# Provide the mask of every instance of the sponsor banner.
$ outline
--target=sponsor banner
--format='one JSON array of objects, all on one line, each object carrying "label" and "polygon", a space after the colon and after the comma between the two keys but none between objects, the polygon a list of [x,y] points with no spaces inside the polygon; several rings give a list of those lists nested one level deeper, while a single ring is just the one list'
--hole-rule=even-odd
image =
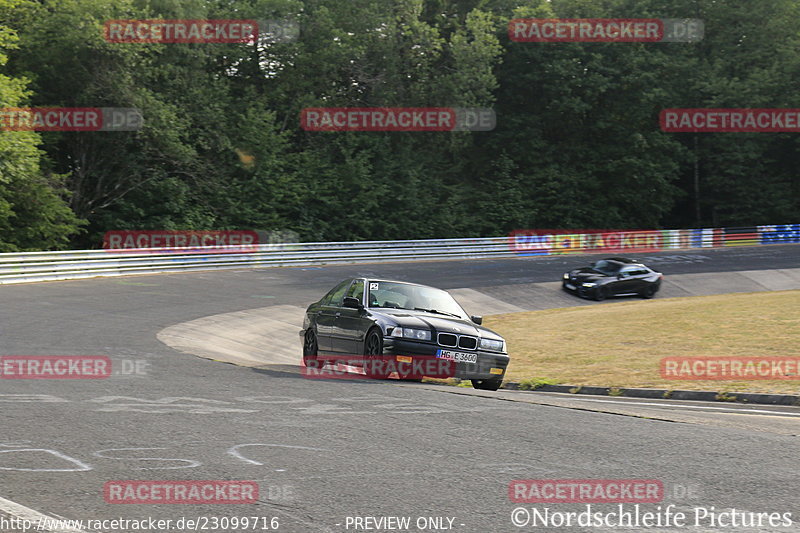
[{"label": "sponsor banner", "polygon": [[[525,256],[604,252],[609,253],[647,252],[671,249],[706,248],[752,244],[764,243],[789,242],[800,242],[800,234],[799,225],[793,226],[763,226],[756,228],[719,228],[664,230],[550,229],[539,229],[515,230],[510,233],[508,239],[510,250],[519,255]],[[769,234],[764,236],[765,230]]]},{"label": "sponsor banner", "polygon": [[301,368],[301,376],[311,379],[342,379],[346,380],[370,378],[383,379],[394,374],[400,379],[421,379],[425,377],[443,379],[455,377],[457,366],[456,357],[446,354],[442,356],[428,355],[378,355],[372,356],[343,354],[341,355],[318,355],[315,362]]},{"label": "sponsor banner", "polygon": [[702,243],[702,230],[684,229],[678,230],[662,230],[662,236],[665,249],[682,249],[695,247],[699,247]]},{"label": "sponsor banner", "polygon": [[105,502],[111,504],[249,504],[257,502],[259,494],[259,485],[254,481],[222,481],[218,480],[156,481],[121,480],[105,482],[103,489]]},{"label": "sponsor banner", "polygon": [[661,359],[660,368],[662,378],[672,380],[730,380],[734,381],[749,380],[800,380],[800,357],[667,357]]},{"label": "sponsor banner", "polygon": [[134,131],[140,129],[144,122],[141,112],[137,108],[53,107],[31,107],[27,108],[0,108],[0,130],[11,131]]},{"label": "sponsor banner", "polygon": [[757,227],[760,238],[760,244],[798,243],[800,243],[800,224],[794,224],[792,225],[779,225],[759,226]]},{"label": "sponsor banner", "polygon": [[250,230],[115,230],[104,233],[103,248],[116,253],[123,251],[134,251],[138,253],[145,251],[152,251],[156,253],[172,252],[181,253],[247,253],[259,250],[259,232]]},{"label": "sponsor banner", "polygon": [[663,232],[658,230],[514,230],[509,237],[509,243],[512,251],[522,255],[550,255],[574,253],[607,252],[642,252],[657,251],[664,248]]},{"label": "sponsor banner", "polygon": [[660,480],[644,479],[537,479],[533,480],[514,480],[509,483],[508,494],[510,501],[517,503],[653,503],[661,502],[664,498],[664,486]]},{"label": "sponsor banner", "polygon": [[700,229],[694,230],[692,245],[693,248],[709,248],[723,246],[725,237],[722,228],[707,228],[705,229]]},{"label": "sponsor banner", "polygon": [[108,378],[111,373],[112,366],[110,358],[106,356],[33,356],[9,355],[0,357],[0,379],[101,379]]},{"label": "sponsor banner", "polygon": [[723,228],[724,238],[724,242],[721,244],[725,247],[738,246],[747,246],[760,244],[761,238],[757,227],[740,227],[738,228]]},{"label": "sponsor banner", "polygon": [[415,107],[402,107],[392,108],[388,107],[354,108],[341,107],[339,108],[306,108],[301,111],[300,120],[301,128],[308,131],[391,131],[423,132],[462,131],[489,131],[495,129],[496,117],[494,110],[489,108]]},{"label": "sponsor banner", "polygon": [[545,19],[522,18],[509,20],[508,35],[510,40],[517,42],[557,43],[564,42],[696,42],[702,40],[704,33],[704,22],[699,19],[636,19],[620,18],[598,19]]},{"label": "sponsor banner", "polygon": [[259,32],[259,25],[256,20],[226,19],[117,19],[106,21],[104,25],[104,37],[108,42],[117,43],[251,43],[257,39]]},{"label": "sponsor banner", "polygon": [[761,108],[756,109],[740,108],[682,108],[663,109],[660,114],[660,127],[662,131],[671,132],[800,132],[800,109],[796,108],[773,109]]}]

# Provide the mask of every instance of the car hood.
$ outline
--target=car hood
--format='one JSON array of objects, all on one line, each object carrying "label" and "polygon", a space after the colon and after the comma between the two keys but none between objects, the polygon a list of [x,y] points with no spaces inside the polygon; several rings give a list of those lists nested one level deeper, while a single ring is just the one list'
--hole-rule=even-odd
[{"label": "car hood", "polygon": [[569,274],[570,279],[573,279],[579,282],[590,282],[610,278],[608,276],[592,269],[592,268],[585,267],[571,271]]},{"label": "car hood", "polygon": [[479,336],[485,338],[503,339],[499,335],[489,329],[476,325],[472,321],[453,317],[447,317],[435,315],[419,311],[413,311],[402,309],[381,309],[379,312],[394,320],[399,326],[404,327],[431,329],[441,332],[453,333],[465,335]]}]

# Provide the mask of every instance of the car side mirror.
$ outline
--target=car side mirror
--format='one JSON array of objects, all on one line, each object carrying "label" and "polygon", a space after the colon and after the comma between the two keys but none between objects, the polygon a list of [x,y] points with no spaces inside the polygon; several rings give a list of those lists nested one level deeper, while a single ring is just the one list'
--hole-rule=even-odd
[{"label": "car side mirror", "polygon": [[352,297],[345,297],[343,301],[343,307],[348,308],[358,309],[362,309],[363,306],[358,298]]},{"label": "car side mirror", "polygon": [[482,324],[482,316],[470,316],[471,319],[475,324],[480,325]]}]

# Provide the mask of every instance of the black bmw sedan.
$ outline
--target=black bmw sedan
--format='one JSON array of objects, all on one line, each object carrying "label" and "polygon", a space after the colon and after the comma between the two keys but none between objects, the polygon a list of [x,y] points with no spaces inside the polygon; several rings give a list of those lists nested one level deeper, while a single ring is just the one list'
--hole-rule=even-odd
[{"label": "black bmw sedan", "polygon": [[566,290],[577,294],[582,297],[590,297],[600,301],[612,296],[637,295],[646,298],[653,298],[660,288],[663,275],[632,259],[620,257],[612,257],[590,263],[589,267],[580,268],[564,273],[561,286]]},{"label": "black bmw sedan", "polygon": [[[308,306],[300,335],[303,340],[303,357],[306,368],[320,367],[326,363],[339,361],[356,366],[364,366],[366,375],[385,379],[392,370],[397,370],[400,378],[417,379],[424,377],[454,377],[471,380],[476,389],[497,390],[501,385],[509,360],[504,339],[489,329],[481,326],[482,317],[468,315],[448,292],[433,287],[398,281],[356,278],[342,281],[317,302]],[[405,373],[394,364],[414,364],[414,371]],[[392,365],[368,364],[376,361],[390,361]],[[438,371],[429,371],[431,362],[437,363]],[[447,376],[441,375],[442,369],[447,369]],[[416,365],[423,359],[426,365]],[[363,362],[353,364],[354,359]]]}]

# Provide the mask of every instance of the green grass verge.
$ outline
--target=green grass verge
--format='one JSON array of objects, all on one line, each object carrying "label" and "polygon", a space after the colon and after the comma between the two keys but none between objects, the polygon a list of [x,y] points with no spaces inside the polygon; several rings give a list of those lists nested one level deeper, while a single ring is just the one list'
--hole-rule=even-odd
[{"label": "green grass verge", "polygon": [[659,363],[662,357],[800,356],[800,291],[781,291],[648,300],[627,299],[589,306],[488,316],[484,323],[505,337],[510,350],[511,362],[505,380],[523,382],[529,390],[546,383],[611,387],[621,390],[639,387],[648,388],[800,394],[800,381],[762,380],[728,381],[682,381],[661,379]]}]

